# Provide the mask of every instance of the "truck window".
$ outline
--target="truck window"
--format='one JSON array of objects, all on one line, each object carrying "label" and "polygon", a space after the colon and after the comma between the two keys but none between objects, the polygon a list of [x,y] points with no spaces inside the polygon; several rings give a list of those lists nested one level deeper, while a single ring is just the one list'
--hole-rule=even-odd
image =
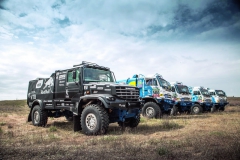
[{"label": "truck window", "polygon": [[175,88],[172,86],[171,88],[172,92],[175,92]]},{"label": "truck window", "polygon": [[152,86],[157,86],[157,82],[156,79],[150,79],[148,80],[147,80],[146,84]]},{"label": "truck window", "polygon": [[215,93],[214,92],[210,92],[210,95],[215,95]]},{"label": "truck window", "polygon": [[200,92],[198,91],[194,91],[193,94],[196,95],[200,95]]},{"label": "truck window", "polygon": [[94,68],[84,68],[84,81],[87,82],[99,82],[103,81],[108,82],[114,82],[114,79],[112,74],[111,71],[107,70],[105,70]]},{"label": "truck window", "polygon": [[73,79],[73,71],[69,71],[67,77],[67,82],[78,82],[79,80],[79,70],[76,70],[76,79]]}]

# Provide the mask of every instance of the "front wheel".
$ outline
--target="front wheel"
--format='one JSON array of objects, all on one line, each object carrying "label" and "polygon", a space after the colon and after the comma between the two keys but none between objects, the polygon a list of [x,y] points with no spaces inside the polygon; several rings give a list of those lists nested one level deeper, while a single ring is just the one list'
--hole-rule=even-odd
[{"label": "front wheel", "polygon": [[91,104],[87,106],[83,109],[83,111],[81,115],[81,127],[83,132],[87,135],[95,135],[104,134],[107,132],[109,124],[109,117],[106,111],[102,106],[95,104]]},{"label": "front wheel", "polygon": [[156,103],[152,102],[148,102],[144,104],[142,111],[142,115],[148,118],[160,118],[161,116],[161,112],[160,108]]},{"label": "front wheel", "polygon": [[178,112],[178,110],[177,106],[173,106],[173,107],[170,112],[171,117],[172,116],[176,116]]},{"label": "front wheel", "polygon": [[192,106],[191,111],[192,114],[198,114],[202,113],[202,109],[203,111],[202,107],[198,104],[194,104],[196,105]]},{"label": "front wheel", "polygon": [[137,127],[140,122],[140,114],[138,114],[136,118],[129,118],[124,121],[126,122],[118,122],[119,126],[122,127],[128,127],[132,128]]},{"label": "front wheel", "polygon": [[219,111],[224,111],[225,110],[225,106],[221,107],[220,106]]},{"label": "front wheel", "polygon": [[214,104],[211,109],[211,111],[212,113],[216,111],[216,106]]},{"label": "front wheel", "polygon": [[43,109],[38,105],[37,105],[32,109],[31,116],[32,122],[34,126],[40,126],[44,127],[47,123],[48,118],[47,111]]}]

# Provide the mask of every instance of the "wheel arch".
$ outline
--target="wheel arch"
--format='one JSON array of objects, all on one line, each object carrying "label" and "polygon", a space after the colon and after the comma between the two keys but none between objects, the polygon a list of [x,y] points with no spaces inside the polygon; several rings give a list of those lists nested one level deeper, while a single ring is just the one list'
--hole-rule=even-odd
[{"label": "wheel arch", "polygon": [[83,96],[85,97],[81,97],[79,101],[78,108],[78,115],[82,115],[81,114],[83,110],[87,105],[92,104],[102,103],[103,107],[105,108],[109,108],[109,106],[106,102],[103,97],[99,96],[92,96],[94,97],[88,96]]},{"label": "wheel arch", "polygon": [[141,99],[145,100],[144,101],[144,103],[150,102],[154,102],[154,103],[158,104],[158,101],[154,98],[149,97],[145,97]]},{"label": "wheel arch", "polygon": [[31,106],[31,107],[28,117],[28,121],[27,119],[28,122],[32,121],[32,117],[31,116],[32,110],[34,107],[34,106],[38,105],[42,108],[44,108],[44,106],[42,100],[37,99],[35,100],[34,100]]}]

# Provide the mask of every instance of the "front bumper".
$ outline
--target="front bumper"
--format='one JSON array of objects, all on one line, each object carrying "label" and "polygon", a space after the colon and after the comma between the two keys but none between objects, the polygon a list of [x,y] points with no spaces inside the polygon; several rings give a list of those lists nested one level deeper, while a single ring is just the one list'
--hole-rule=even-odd
[{"label": "front bumper", "polygon": [[116,108],[125,110],[129,109],[133,109],[136,108],[141,109],[143,105],[142,102],[143,101],[137,101],[133,102],[109,102],[109,108]]},{"label": "front bumper", "polygon": [[177,101],[176,100],[175,105],[186,106],[192,106],[193,105],[192,101]]}]

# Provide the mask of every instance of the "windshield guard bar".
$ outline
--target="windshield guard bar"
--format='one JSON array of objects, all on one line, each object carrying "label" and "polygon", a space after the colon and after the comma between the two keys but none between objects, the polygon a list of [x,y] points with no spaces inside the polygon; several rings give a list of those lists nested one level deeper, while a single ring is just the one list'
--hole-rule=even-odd
[{"label": "windshield guard bar", "polygon": [[161,75],[158,73],[157,73],[153,76],[155,77],[160,76],[158,77],[163,78],[162,75]]},{"label": "windshield guard bar", "polygon": [[88,67],[94,67],[107,70],[110,70],[110,68],[102,66],[97,65],[99,64],[83,61],[82,62],[82,63],[77,65],[73,65],[73,67],[85,66]]}]

